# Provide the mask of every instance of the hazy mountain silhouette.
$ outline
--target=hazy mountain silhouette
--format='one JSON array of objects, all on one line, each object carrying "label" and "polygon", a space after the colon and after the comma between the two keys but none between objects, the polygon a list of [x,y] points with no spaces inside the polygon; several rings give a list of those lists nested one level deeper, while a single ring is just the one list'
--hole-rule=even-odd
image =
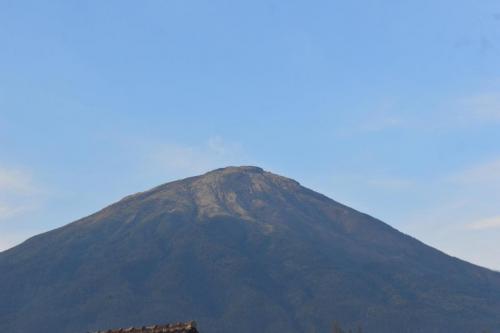
[{"label": "hazy mountain silhouette", "polygon": [[480,332],[483,328],[500,333],[500,274],[451,257],[401,233],[380,221],[336,202],[302,186],[295,181],[252,167],[231,167],[213,171],[203,175],[169,183],[128,197],[90,216],[53,231],[37,236],[10,250],[0,253],[0,332],[26,332],[77,333],[100,329],[195,319],[202,333],[329,332],[334,319],[351,328],[361,324],[367,332]]}]

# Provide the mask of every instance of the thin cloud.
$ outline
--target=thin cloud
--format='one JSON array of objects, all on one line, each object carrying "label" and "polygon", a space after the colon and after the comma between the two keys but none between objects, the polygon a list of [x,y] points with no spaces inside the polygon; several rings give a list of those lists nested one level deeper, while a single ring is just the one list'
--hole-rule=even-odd
[{"label": "thin cloud", "polygon": [[385,178],[381,178],[373,179],[368,181],[368,185],[377,188],[389,190],[406,190],[414,187],[415,186],[415,182],[411,180],[407,179],[399,178],[391,178],[387,177]]},{"label": "thin cloud", "polygon": [[500,159],[491,161],[471,167],[470,168],[455,174],[450,177],[451,181],[462,184],[467,184],[471,185],[476,184],[481,184],[494,185],[500,183]]},{"label": "thin cloud", "polygon": [[35,192],[35,187],[33,183],[31,175],[23,171],[16,169],[12,169],[0,167],[0,191],[4,192],[7,191],[16,193],[21,194],[30,194]]},{"label": "thin cloud", "polygon": [[479,121],[500,121],[500,93],[483,93],[463,99],[462,99],[460,103],[466,114],[466,118],[472,118]]},{"label": "thin cloud", "polygon": [[37,205],[37,200],[41,192],[34,182],[31,175],[27,172],[19,169],[0,167],[0,220],[4,220],[31,210]]},{"label": "thin cloud", "polygon": [[370,110],[370,116],[366,117],[365,113],[362,119],[359,120],[358,129],[363,132],[379,132],[392,129],[396,129],[404,127],[408,125],[408,119],[404,118],[404,113],[398,99],[394,98],[386,98],[374,104],[376,105]]},{"label": "thin cloud", "polygon": [[29,210],[28,206],[24,206],[13,204],[9,204],[2,202],[0,202],[0,220],[8,218]]},{"label": "thin cloud", "polygon": [[483,230],[496,229],[500,229],[500,216],[496,216],[494,217],[488,218],[477,221],[466,225],[466,228],[470,230]]},{"label": "thin cloud", "polygon": [[212,169],[230,165],[246,164],[248,159],[243,152],[242,146],[236,143],[228,142],[219,136],[215,136],[210,138],[205,142],[198,145],[191,145],[193,146],[165,143],[156,145],[154,150],[147,157],[148,165],[156,170],[169,175],[173,178],[189,176],[211,170]]}]

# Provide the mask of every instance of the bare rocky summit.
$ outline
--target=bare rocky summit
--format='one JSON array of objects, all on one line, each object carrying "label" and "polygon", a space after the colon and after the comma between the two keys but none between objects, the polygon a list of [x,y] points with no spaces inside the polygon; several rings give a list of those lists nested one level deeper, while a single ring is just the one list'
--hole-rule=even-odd
[{"label": "bare rocky summit", "polygon": [[95,331],[104,327],[140,327],[149,323],[195,319],[206,333],[295,332],[328,332],[334,320],[350,327],[363,326],[366,332],[453,332],[458,333],[479,332],[484,329],[500,333],[500,274],[451,257],[401,233],[380,221],[343,205],[302,186],[296,181],[253,167],[227,167],[199,176],[169,183],[128,197],[90,216],[50,232],[37,236],[10,250],[0,253],[0,331],[16,333],[34,331],[61,333]]}]

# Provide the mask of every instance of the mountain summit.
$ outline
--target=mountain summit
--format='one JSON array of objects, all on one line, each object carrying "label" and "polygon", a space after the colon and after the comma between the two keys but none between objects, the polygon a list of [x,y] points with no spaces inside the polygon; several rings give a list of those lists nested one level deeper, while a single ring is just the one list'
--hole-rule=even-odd
[{"label": "mountain summit", "polygon": [[0,254],[0,331],[16,333],[34,331],[60,333],[86,332],[109,327],[139,326],[150,323],[195,319],[204,333],[330,332],[333,320],[352,327],[361,326],[368,332],[450,332],[461,333],[500,330],[500,274],[451,257],[395,230],[383,222],[345,206],[302,186],[296,181],[251,166],[218,169],[199,176],[173,182],[130,196],[92,215],[55,230],[32,238],[18,246]]}]

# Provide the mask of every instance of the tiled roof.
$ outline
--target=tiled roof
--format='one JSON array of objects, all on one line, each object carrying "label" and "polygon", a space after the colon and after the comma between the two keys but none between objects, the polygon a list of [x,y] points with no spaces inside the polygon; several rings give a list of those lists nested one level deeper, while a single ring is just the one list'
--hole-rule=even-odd
[{"label": "tiled roof", "polygon": [[196,323],[192,321],[185,323],[177,323],[164,325],[144,326],[139,328],[133,327],[128,328],[114,329],[95,332],[96,333],[199,333],[196,329]]}]

